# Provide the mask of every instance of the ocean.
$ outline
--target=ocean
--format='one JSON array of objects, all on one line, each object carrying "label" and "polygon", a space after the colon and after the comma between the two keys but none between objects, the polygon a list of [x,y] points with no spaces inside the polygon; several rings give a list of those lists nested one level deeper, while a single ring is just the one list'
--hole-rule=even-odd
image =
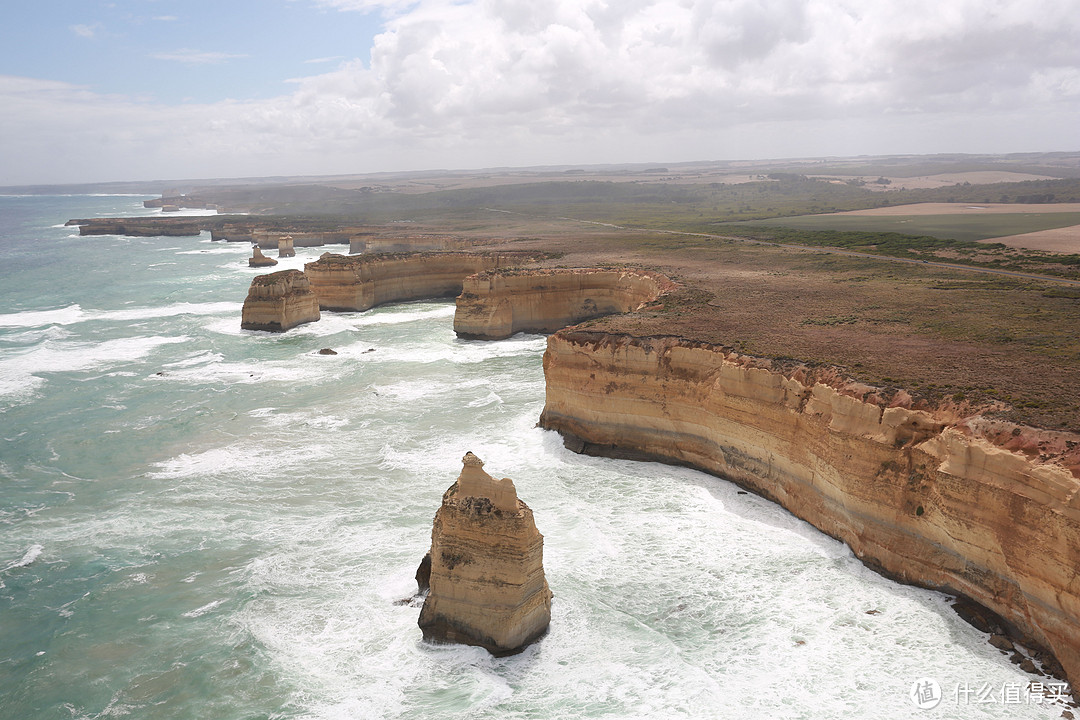
[{"label": "ocean", "polygon": [[[579,456],[564,449],[558,435],[535,427],[544,403],[543,335],[519,335],[502,342],[461,341],[452,333],[453,302],[417,302],[333,315],[283,334],[240,331],[240,308],[255,270],[246,267],[249,245],[196,238],[81,237],[63,222],[76,217],[155,215],[135,196],[4,196],[0,198],[0,719],[115,718],[809,718],[1058,718],[1063,708],[1004,656],[954,613],[945,595],[893,583],[864,568],[845,547],[777,507],[722,480],[684,468]],[[554,595],[550,633],[520,655],[496,659],[477,647],[427,645],[417,626],[414,573],[429,544],[433,516],[468,450],[483,458],[488,473],[512,478],[545,537],[545,572]],[[274,269],[300,268],[331,248],[302,248]]]}]

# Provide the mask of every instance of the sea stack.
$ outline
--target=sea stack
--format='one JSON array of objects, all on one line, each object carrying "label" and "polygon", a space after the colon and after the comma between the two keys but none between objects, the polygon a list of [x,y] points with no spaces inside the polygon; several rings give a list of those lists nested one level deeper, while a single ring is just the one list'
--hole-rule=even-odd
[{"label": "sea stack", "polygon": [[253,279],[242,309],[241,329],[282,332],[301,324],[319,320],[321,316],[317,297],[311,289],[304,272],[292,269],[259,276]]},{"label": "sea stack", "polygon": [[278,239],[278,256],[279,258],[295,256],[294,239],[291,235],[286,235]]},{"label": "sea stack", "polygon": [[259,246],[256,244],[253,248],[253,255],[249,260],[249,267],[258,267],[273,266],[278,264],[278,260],[265,256],[262,252]]},{"label": "sea stack", "polygon": [[[463,457],[463,468],[456,482],[446,491],[434,520],[430,558],[429,590],[418,620],[425,640],[481,646],[498,657],[517,653],[547,632],[552,598],[542,567],[543,537],[537,530],[531,509],[517,497],[515,485],[508,477],[498,481],[483,470],[483,462],[470,451]],[[422,577],[417,577],[423,591]]]}]

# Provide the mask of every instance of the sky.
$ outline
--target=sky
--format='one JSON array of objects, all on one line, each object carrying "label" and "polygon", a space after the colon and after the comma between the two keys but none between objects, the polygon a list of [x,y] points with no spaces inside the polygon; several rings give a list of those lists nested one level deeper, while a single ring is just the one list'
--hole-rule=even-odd
[{"label": "sky", "polygon": [[1042,152],[1080,150],[1080,8],[1075,0],[213,0],[7,0],[0,5],[0,185],[359,173],[384,171],[901,154]]}]

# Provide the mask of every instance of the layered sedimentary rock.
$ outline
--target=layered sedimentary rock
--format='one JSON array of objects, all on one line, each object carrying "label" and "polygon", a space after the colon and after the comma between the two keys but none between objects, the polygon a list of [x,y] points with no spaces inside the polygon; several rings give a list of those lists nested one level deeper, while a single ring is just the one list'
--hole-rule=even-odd
[{"label": "layered sedimentary rock", "polygon": [[329,244],[348,244],[350,231],[311,231],[256,228],[251,231],[251,240],[264,249],[277,249],[281,238],[288,236],[292,238],[293,247],[319,247]]},{"label": "layered sedimentary rock", "polygon": [[256,245],[257,246],[253,246],[253,255],[249,260],[249,267],[264,267],[277,265],[278,261],[275,259],[267,257],[262,253],[260,247]]},{"label": "layered sedimentary rock", "polygon": [[416,575],[422,591],[426,580],[430,588],[417,622],[427,640],[482,646],[497,656],[516,653],[545,633],[550,621],[551,595],[542,567],[543,537],[537,530],[531,510],[518,497],[511,479],[497,480],[484,472],[482,461],[470,452],[463,459],[463,468],[456,482],[445,492],[433,524],[431,551]]},{"label": "layered sedimentary rock", "polygon": [[304,273],[298,270],[284,270],[266,275],[258,276],[252,280],[242,311],[242,329],[282,332],[301,324],[320,320],[320,312],[317,300]]},{"label": "layered sedimentary rock", "polygon": [[518,252],[489,252],[485,253],[425,253],[346,256],[324,253],[319,260],[305,265],[305,271],[323,310],[361,311],[385,303],[421,299],[455,296],[461,293],[464,277],[478,272],[517,265],[539,259],[539,254]]},{"label": "layered sedimentary rock", "polygon": [[237,242],[243,242],[254,243],[254,238],[253,234],[254,229],[251,225],[238,223],[225,223],[220,226],[211,229],[211,239],[214,241]]},{"label": "layered sedimentary rock", "polygon": [[461,246],[462,242],[451,237],[437,236],[379,237],[368,234],[353,236],[350,240],[350,254],[367,253],[392,253],[446,250]]},{"label": "layered sedimentary rock", "polygon": [[175,236],[198,236],[202,231],[205,220],[197,218],[120,218],[74,219],[67,222],[67,226],[78,225],[82,236],[103,235],[118,235],[138,237]]},{"label": "layered sedimentary rock", "polygon": [[734,481],[774,501],[848,545],[865,564],[903,581],[962,595],[997,613],[1027,642],[1053,653],[1075,684],[1080,677],[1080,436],[1015,426],[945,405],[919,405],[903,392],[888,392],[844,379],[836,370],[814,369],[747,357],[719,347],[670,337],[637,338],[569,329],[551,336],[544,359],[547,394],[541,425],[561,432],[571,448],[590,453],[656,459],[693,466]]},{"label": "layered sedimentary rock", "polygon": [[277,247],[278,249],[278,257],[295,257],[294,238],[290,235],[286,235],[279,238]]},{"label": "layered sedimentary rock", "polygon": [[458,336],[491,340],[507,338],[518,332],[551,332],[588,319],[605,315],[629,312],[655,300],[674,286],[664,275],[643,270],[619,269],[577,268],[497,271],[476,274],[465,278],[462,292],[457,299],[454,328]]}]

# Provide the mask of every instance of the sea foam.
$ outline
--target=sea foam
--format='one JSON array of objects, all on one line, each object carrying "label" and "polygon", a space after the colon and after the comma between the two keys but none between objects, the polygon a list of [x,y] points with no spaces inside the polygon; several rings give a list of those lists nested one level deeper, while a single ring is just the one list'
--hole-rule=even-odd
[{"label": "sea foam", "polygon": [[28,548],[20,559],[11,563],[2,569],[4,572],[12,570],[16,568],[27,566],[31,564],[42,554],[44,549],[42,545],[34,544]]}]

